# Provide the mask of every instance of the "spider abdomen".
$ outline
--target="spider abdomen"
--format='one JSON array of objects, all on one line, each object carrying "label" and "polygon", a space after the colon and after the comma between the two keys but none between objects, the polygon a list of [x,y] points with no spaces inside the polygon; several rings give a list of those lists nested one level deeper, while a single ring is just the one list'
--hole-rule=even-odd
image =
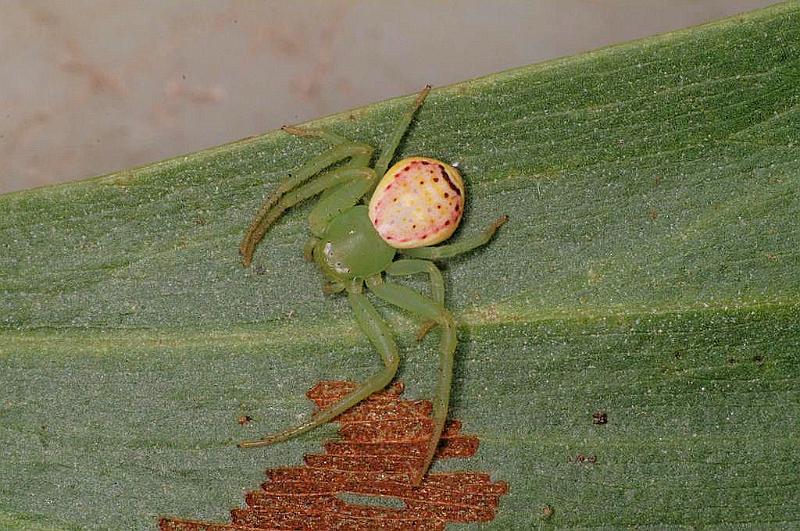
[{"label": "spider abdomen", "polygon": [[394,248],[405,249],[434,245],[448,239],[453,233],[461,220],[465,198],[463,181],[458,171],[453,166],[432,158],[414,157],[401,160],[389,169],[378,184],[369,204],[369,218],[382,240]]}]

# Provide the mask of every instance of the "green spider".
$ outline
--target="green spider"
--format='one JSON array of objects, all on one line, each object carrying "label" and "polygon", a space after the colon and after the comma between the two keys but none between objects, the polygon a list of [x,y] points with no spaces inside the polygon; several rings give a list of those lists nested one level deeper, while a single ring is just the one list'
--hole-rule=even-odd
[{"label": "green spider", "polygon": [[[433,405],[433,428],[415,484],[421,482],[432,461],[446,421],[457,340],[455,320],[444,305],[444,283],[440,271],[432,261],[453,257],[485,244],[508,218],[503,215],[483,232],[453,244],[431,247],[450,237],[460,222],[464,204],[464,186],[459,172],[452,166],[434,159],[419,157],[405,158],[386,170],[414,115],[430,91],[428,85],[418,95],[412,106],[403,114],[373,168],[368,167],[374,151],[372,146],[353,142],[325,130],[284,127],[283,131],[294,135],[319,138],[332,143],[333,147],[298,168],[266,200],[252,221],[240,245],[243,266],[250,266],[256,246],[269,228],[286,210],[306,199],[323,194],[309,216],[311,236],[304,247],[304,257],[318,265],[327,281],[322,290],[329,294],[346,291],[357,323],[382,358],[384,367],[339,401],[317,412],[296,426],[258,440],[240,442],[239,447],[251,448],[283,441],[322,425],[388,385],[398,369],[399,353],[390,329],[364,294],[365,286],[379,298],[425,320],[417,339],[436,326],[441,327],[439,374]],[[383,280],[383,273],[389,276],[428,274],[432,296],[425,296],[410,288]],[[406,257],[395,261],[398,251]],[[363,201],[370,196],[369,207]],[[328,167],[341,163],[335,170]]]}]

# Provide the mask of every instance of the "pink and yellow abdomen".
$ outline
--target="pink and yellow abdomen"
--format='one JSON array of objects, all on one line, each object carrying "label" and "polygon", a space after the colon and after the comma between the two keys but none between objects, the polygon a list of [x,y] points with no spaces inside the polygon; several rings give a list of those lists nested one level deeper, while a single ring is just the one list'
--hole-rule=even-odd
[{"label": "pink and yellow abdomen", "polygon": [[459,172],[454,167],[435,159],[420,157],[402,159],[389,169],[379,183],[369,203],[369,215],[373,225],[382,239],[391,246],[400,249],[409,249],[437,244],[449,238],[460,223],[464,205],[465,195],[463,182]]}]

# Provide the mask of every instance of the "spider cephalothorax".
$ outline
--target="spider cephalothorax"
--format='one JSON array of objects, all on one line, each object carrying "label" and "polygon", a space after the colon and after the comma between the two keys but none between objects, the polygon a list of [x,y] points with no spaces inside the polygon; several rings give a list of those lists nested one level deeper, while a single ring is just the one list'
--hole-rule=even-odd
[{"label": "spider cephalothorax", "polygon": [[[465,190],[461,175],[453,166],[432,158],[414,157],[403,159],[387,170],[397,148],[416,111],[422,104],[431,88],[426,87],[402,116],[374,167],[369,166],[374,150],[371,146],[352,142],[328,131],[285,127],[284,131],[294,135],[321,138],[334,144],[332,148],[312,159],[292,173],[265,202],[253,220],[240,246],[243,264],[249,267],[256,246],[268,229],[285,210],[306,199],[323,194],[309,215],[310,236],[303,254],[318,265],[326,279],[325,293],[346,291],[357,322],[383,359],[384,367],[338,402],[321,410],[304,422],[286,430],[259,440],[239,443],[243,447],[260,446],[282,441],[325,423],[387,385],[395,375],[399,362],[399,352],[388,327],[364,294],[365,286],[378,297],[423,319],[420,337],[437,324],[441,329],[439,375],[433,405],[433,430],[415,483],[419,483],[430,465],[446,420],[452,376],[453,358],[457,342],[455,321],[444,305],[444,281],[433,260],[449,258],[486,244],[508,217],[502,216],[483,232],[453,244],[431,247],[451,237],[460,222],[464,210]],[[431,282],[431,297],[426,296],[408,287],[385,281],[383,276],[405,276],[426,273]],[[405,256],[395,261],[398,252]]]}]

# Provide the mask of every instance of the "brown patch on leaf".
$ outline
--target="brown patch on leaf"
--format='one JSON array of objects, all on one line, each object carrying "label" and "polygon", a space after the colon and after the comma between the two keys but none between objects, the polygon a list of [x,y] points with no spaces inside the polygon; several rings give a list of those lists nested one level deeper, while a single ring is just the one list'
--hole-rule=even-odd
[{"label": "brown patch on leaf", "polygon": [[[340,440],[325,442],[324,453],[305,455],[305,466],[279,468],[267,470],[268,481],[245,497],[247,507],[231,510],[232,523],[216,523],[170,518],[160,519],[159,526],[162,531],[334,530],[444,530],[448,522],[489,522],[495,517],[500,497],[509,490],[506,482],[492,482],[489,474],[476,472],[429,473],[418,487],[412,484],[412,479],[423,462],[428,438],[432,428],[430,401],[401,399],[403,383],[397,382],[338,416]],[[457,421],[449,421],[436,454],[439,459],[472,457],[480,444],[477,437],[460,434],[461,424]],[[321,409],[339,399],[355,388],[354,382],[322,381],[306,394]],[[379,498],[386,497],[402,500],[404,508],[397,508],[346,502],[338,496],[346,493]]]},{"label": "brown patch on leaf", "polygon": [[579,454],[574,458],[574,463],[587,463],[594,464],[598,461],[595,455],[589,455]]},{"label": "brown patch on leaf", "polygon": [[608,417],[606,411],[602,410],[597,410],[599,411],[594,412],[592,416],[592,420],[593,424],[598,425],[605,425],[608,421]]}]

